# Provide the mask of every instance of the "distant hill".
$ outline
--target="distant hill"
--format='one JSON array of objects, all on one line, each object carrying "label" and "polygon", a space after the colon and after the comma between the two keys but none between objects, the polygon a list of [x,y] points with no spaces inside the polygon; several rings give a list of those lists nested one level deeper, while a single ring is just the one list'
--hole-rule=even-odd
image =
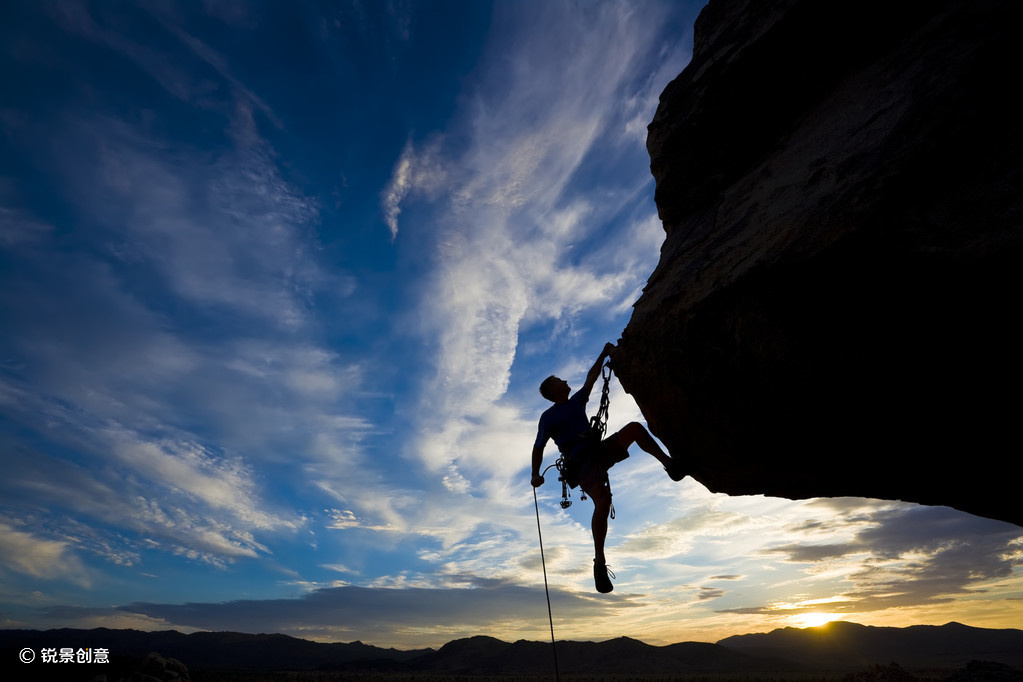
[{"label": "distant hill", "polygon": [[[737,652],[715,644],[690,642],[657,647],[626,637],[600,642],[557,642],[558,667],[564,672],[585,675],[649,675],[706,672],[757,672],[802,670],[802,665]],[[533,642],[522,640],[510,644],[493,638],[480,636],[450,642],[435,653],[425,655],[412,662],[416,670],[437,673],[475,675],[510,674],[530,675],[551,673],[554,665],[552,645],[548,642]]]},{"label": "distant hill", "polygon": [[37,630],[0,630],[0,661],[16,660],[18,651],[27,646],[38,653],[43,647],[108,648],[112,660],[119,656],[140,659],[154,651],[183,662],[190,668],[271,670],[278,669],[320,669],[341,668],[354,662],[381,661],[380,667],[395,666],[433,651],[386,649],[360,643],[317,643],[280,634],[250,634],[230,632],[199,632],[187,635],[176,631],[145,631],[98,628],[89,630],[73,629]]},{"label": "distant hill", "polygon": [[[698,673],[730,674],[785,673],[856,670],[896,662],[905,668],[963,669],[970,660],[992,661],[1023,670],[1023,631],[971,628],[954,622],[938,627],[879,628],[847,623],[834,623],[816,628],[775,630],[769,633],[734,636],[715,643],[686,642],[656,647],[624,636],[603,642],[557,642],[557,653],[560,672],[575,675],[678,675]],[[108,648],[112,663],[141,661],[150,651],[179,660],[191,670],[302,670],[404,673],[438,675],[548,675],[554,666],[551,643],[520,640],[511,644],[485,635],[455,640],[438,649],[402,650],[376,647],[360,643],[318,643],[278,634],[248,634],[228,632],[201,632],[186,635],[175,631],[151,632],[103,629],[0,630],[0,672],[16,672],[19,678],[45,663],[19,664],[18,652],[26,646],[38,653],[43,647]]]},{"label": "distant hill", "polygon": [[757,656],[779,657],[803,664],[815,670],[828,669],[860,669],[874,665],[884,665],[894,661],[907,668],[953,669],[962,667],[972,660],[996,661],[1023,670],[1023,631],[1016,629],[986,629],[971,627],[954,622],[939,626],[920,625],[903,628],[866,626],[848,622],[833,622],[823,626],[803,629],[787,628],[775,630],[769,633],[741,635],[720,640],[718,644],[731,650]]}]

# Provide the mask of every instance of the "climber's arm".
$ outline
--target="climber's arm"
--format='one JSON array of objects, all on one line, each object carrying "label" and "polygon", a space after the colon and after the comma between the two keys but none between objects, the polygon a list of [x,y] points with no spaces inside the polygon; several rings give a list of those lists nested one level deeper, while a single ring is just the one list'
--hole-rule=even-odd
[{"label": "climber's arm", "polygon": [[605,359],[617,348],[612,343],[607,342],[594,364],[588,372],[584,383],[578,392],[583,394],[587,400],[594,384],[601,375]]},{"label": "climber's arm", "polygon": [[541,465],[542,465],[544,449],[543,447],[534,446],[532,452],[532,473],[531,482],[534,488],[544,484],[544,479],[540,472]]}]

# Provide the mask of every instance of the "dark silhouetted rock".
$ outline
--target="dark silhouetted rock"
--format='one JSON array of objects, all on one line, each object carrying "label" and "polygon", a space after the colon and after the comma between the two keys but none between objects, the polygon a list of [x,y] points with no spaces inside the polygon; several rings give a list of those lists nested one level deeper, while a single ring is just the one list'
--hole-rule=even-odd
[{"label": "dark silhouetted rock", "polygon": [[1000,663],[987,661],[972,661],[964,668],[957,671],[946,679],[946,682],[1023,682],[1023,672]]},{"label": "dark silhouetted rock", "polygon": [[869,670],[857,673],[853,673],[843,677],[841,682],[918,682],[918,678],[906,671],[894,662],[886,666],[874,666]]},{"label": "dark silhouetted rock", "polygon": [[149,682],[153,680],[160,682],[186,682],[190,679],[186,665],[175,659],[165,657],[156,652],[150,652],[144,660],[141,669],[129,678],[129,682]]},{"label": "dark silhouetted rock", "polygon": [[1017,321],[1023,287],[1023,105],[1010,74],[1016,72],[1023,3],[1016,0],[934,0],[891,3],[877,0],[711,0],[696,22],[693,61],[664,91],[647,137],[658,209],[666,234],[659,261],[623,334],[613,363],[623,386],[635,398],[655,435],[713,492],[791,497],[860,496],[942,505],[1023,525],[1016,469],[1021,448],[1018,423],[1023,338]]}]

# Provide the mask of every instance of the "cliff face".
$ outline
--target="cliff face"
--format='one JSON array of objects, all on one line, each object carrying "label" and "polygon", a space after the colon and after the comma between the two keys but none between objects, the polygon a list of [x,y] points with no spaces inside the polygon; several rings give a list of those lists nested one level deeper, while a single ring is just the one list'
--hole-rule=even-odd
[{"label": "cliff face", "polygon": [[659,261],[619,343],[614,370],[670,453],[686,458],[693,477],[713,491],[797,498],[852,495],[944,505],[1022,525],[1019,421],[1022,335],[1018,327],[1023,279],[1023,112],[1018,93],[1019,55],[1014,31],[1023,25],[1023,2],[984,0],[906,2],[789,0],[712,0],[697,19],[693,61],[664,91],[647,137],[658,209],[667,235]]}]

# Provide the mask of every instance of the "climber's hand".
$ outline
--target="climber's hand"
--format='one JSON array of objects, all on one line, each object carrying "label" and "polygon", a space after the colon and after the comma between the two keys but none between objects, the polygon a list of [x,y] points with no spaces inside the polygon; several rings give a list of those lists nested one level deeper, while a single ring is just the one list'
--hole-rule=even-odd
[{"label": "climber's hand", "polygon": [[545,481],[544,477],[540,474],[536,474],[532,476],[531,483],[534,488],[541,486]]}]

